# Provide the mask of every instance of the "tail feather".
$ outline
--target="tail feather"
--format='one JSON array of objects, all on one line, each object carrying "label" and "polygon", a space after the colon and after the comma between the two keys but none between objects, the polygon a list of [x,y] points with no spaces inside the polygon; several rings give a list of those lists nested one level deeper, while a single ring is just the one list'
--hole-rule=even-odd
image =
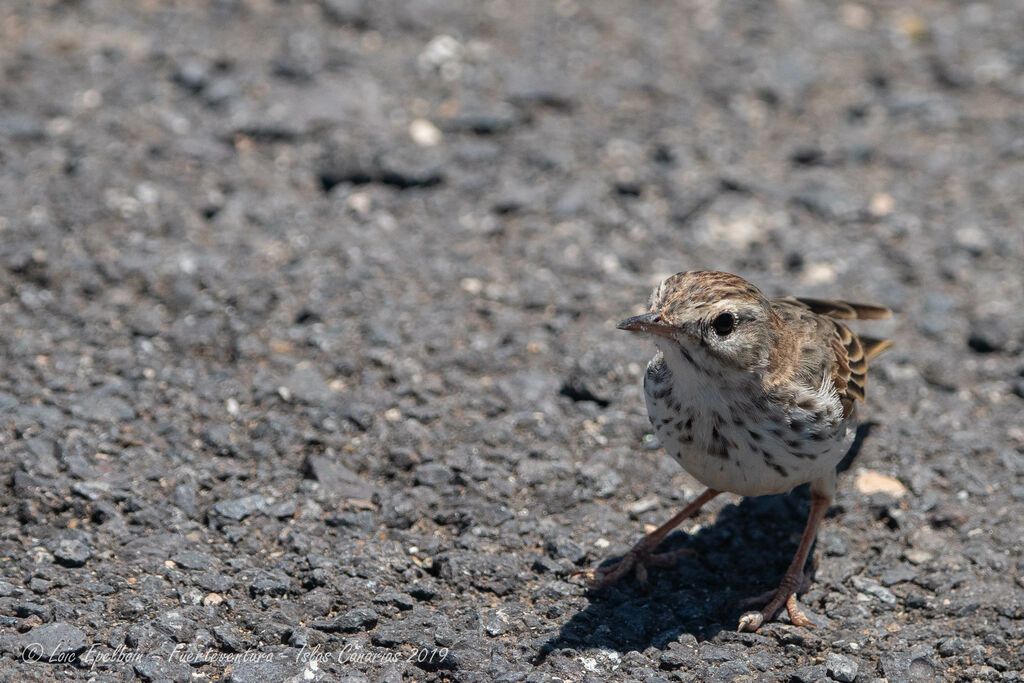
[{"label": "tail feather", "polygon": [[859,338],[862,346],[865,360],[870,360],[879,355],[888,349],[893,345],[891,341],[887,339],[882,339],[860,336]]}]

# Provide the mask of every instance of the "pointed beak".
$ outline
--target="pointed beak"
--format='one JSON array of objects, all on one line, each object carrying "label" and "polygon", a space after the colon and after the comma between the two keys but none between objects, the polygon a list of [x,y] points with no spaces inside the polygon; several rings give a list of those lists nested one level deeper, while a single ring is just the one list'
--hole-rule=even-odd
[{"label": "pointed beak", "polygon": [[666,337],[670,337],[672,328],[662,317],[660,312],[656,311],[652,311],[647,313],[629,318],[622,321],[617,324],[617,328],[621,330],[651,334]]}]

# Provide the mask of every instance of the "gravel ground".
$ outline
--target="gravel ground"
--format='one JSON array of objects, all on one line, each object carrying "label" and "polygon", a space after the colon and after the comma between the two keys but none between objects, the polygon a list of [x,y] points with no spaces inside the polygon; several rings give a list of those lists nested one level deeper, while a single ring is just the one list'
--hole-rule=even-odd
[{"label": "gravel ground", "polygon": [[[887,2],[691,2],[375,0],[6,0],[0,9],[0,509],[0,678],[7,680],[636,680],[1022,680],[1024,676],[1024,280],[1024,5],[1019,0]],[[809,495],[716,500],[668,544],[693,550],[673,569],[655,570],[647,590],[631,582],[595,595],[570,575],[621,553],[700,489],[650,437],[639,380],[651,349],[613,324],[638,311],[660,276],[702,266],[739,273],[773,295],[838,296],[893,306],[895,348],[875,363],[860,441],[815,549],[816,579],[803,601],[818,628],[771,624],[756,634],[735,633],[740,599],[775,586],[795,549]]]}]

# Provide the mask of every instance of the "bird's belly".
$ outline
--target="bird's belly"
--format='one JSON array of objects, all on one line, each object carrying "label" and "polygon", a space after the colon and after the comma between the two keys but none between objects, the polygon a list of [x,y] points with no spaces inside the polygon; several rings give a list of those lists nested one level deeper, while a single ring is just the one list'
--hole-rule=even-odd
[{"label": "bird's belly", "polygon": [[809,482],[825,482],[822,486],[831,487],[835,468],[848,446],[845,425],[817,438],[794,438],[782,417],[758,416],[753,409],[739,410],[730,409],[728,401],[689,402],[678,399],[661,401],[648,395],[648,408],[655,432],[666,451],[691,475],[708,487],[745,496],[754,496],[784,493],[801,484]]},{"label": "bird's belly", "polygon": [[788,462],[782,465],[783,472],[768,468],[760,454],[732,452],[726,457],[710,454],[708,450],[680,440],[673,435],[658,432],[660,442],[668,453],[690,474],[704,485],[717,490],[730,492],[745,496],[756,496],[787,492],[796,486],[818,476],[820,467],[811,471],[790,466]]}]

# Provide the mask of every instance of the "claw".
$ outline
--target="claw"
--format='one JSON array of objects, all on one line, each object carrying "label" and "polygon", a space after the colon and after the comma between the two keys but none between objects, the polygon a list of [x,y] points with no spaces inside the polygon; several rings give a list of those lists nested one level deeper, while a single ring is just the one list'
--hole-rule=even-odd
[{"label": "claw", "polygon": [[594,576],[590,583],[590,587],[595,590],[599,590],[614,584],[624,577],[634,567],[636,555],[631,551],[617,563],[613,565],[605,567],[600,567],[594,572]]},{"label": "claw", "polygon": [[573,576],[583,575],[592,589],[601,589],[616,583],[633,569],[638,580],[642,585],[647,582],[647,566],[672,567],[680,555],[694,551],[685,549],[656,554],[652,552],[671,530],[678,526],[681,521],[695,514],[704,504],[718,495],[719,491],[709,488],[682,510],[660,527],[643,538],[616,564],[605,567],[574,572]]},{"label": "claw", "polygon": [[757,611],[753,611],[745,614],[741,617],[737,629],[740,632],[754,632],[758,630],[765,620],[765,615],[761,612]]},{"label": "claw", "polygon": [[765,621],[769,621],[775,617],[784,605],[785,606],[791,622],[794,626],[809,627],[814,627],[815,625],[802,610],[798,602],[796,592],[790,593],[783,601],[779,593],[784,589],[780,587],[779,591],[773,591],[757,597],[744,600],[744,605],[769,603],[764,609],[747,612],[741,617],[738,627],[739,632],[752,632],[758,630]]},{"label": "claw", "polygon": [[806,615],[799,606],[796,593],[787,597],[786,606],[788,614],[793,625],[805,627],[814,627],[815,625]]},{"label": "claw", "polygon": [[592,589],[599,590],[615,584],[622,579],[632,570],[639,584],[646,585],[648,581],[648,567],[672,567],[680,556],[694,551],[687,549],[683,549],[657,554],[651,553],[642,540],[620,560],[613,565],[578,571],[572,575],[582,575]]}]

